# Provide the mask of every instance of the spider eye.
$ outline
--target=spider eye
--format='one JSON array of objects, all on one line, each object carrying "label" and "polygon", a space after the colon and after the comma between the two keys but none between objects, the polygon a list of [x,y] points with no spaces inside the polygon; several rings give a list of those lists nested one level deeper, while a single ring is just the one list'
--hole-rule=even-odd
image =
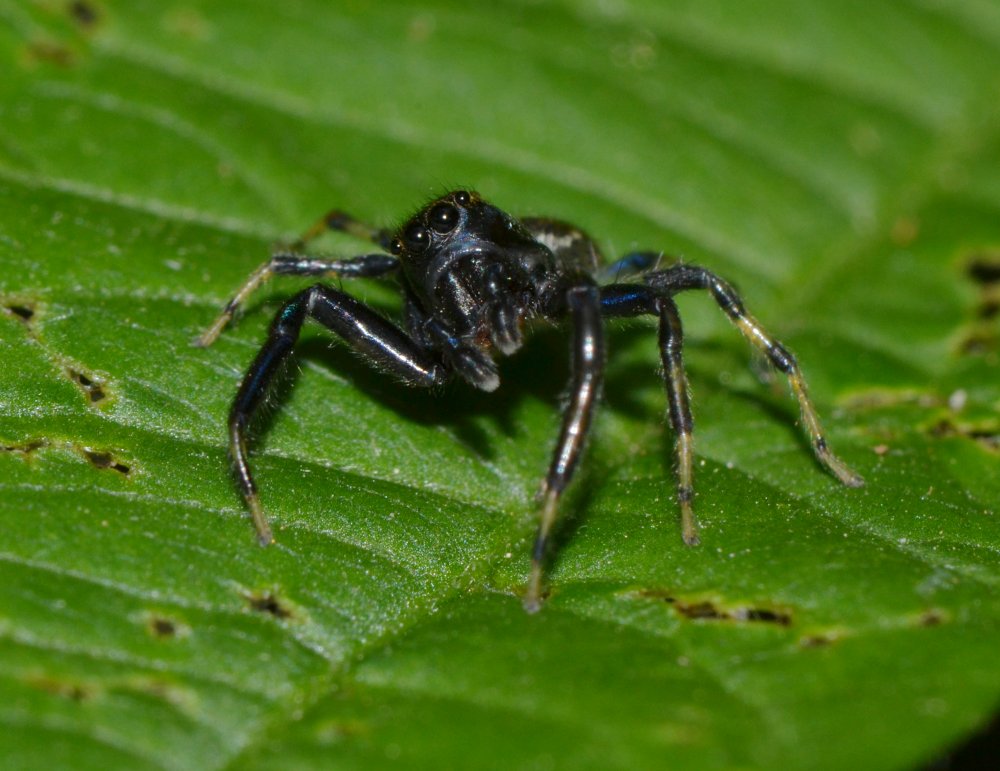
[{"label": "spider eye", "polygon": [[449,203],[440,203],[433,208],[430,212],[428,218],[430,226],[438,233],[443,234],[450,232],[455,228],[459,220],[459,213],[456,207]]},{"label": "spider eye", "polygon": [[466,191],[458,191],[454,193],[454,201],[461,206],[467,206],[471,201],[471,195]]},{"label": "spider eye", "polygon": [[389,246],[389,250],[392,255],[400,255],[403,250],[403,246],[401,240],[398,238],[396,238],[391,241]]},{"label": "spider eye", "polygon": [[420,252],[425,250],[428,246],[430,242],[430,236],[427,230],[417,222],[412,222],[406,229],[403,234],[403,243],[408,251],[415,252]]}]

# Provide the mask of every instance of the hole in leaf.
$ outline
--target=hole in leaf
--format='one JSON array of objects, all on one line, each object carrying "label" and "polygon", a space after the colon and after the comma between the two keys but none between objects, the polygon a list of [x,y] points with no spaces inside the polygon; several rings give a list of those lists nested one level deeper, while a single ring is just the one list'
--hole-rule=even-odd
[{"label": "hole in leaf", "polygon": [[30,303],[13,302],[4,304],[3,308],[7,313],[28,325],[36,314],[35,308]]},{"label": "hole in leaf", "polygon": [[171,638],[175,636],[177,632],[177,625],[171,620],[166,618],[153,616],[149,619],[148,628],[152,635],[159,638]]},{"label": "hole in leaf", "polygon": [[93,376],[71,367],[67,367],[67,373],[74,382],[79,386],[90,403],[95,404],[102,402],[107,398],[107,393],[102,383]]},{"label": "hole in leaf", "polygon": [[190,627],[181,621],[171,618],[159,611],[149,611],[144,616],[144,622],[146,630],[152,637],[163,640],[171,640],[185,637],[190,634]]},{"label": "hole in leaf", "polygon": [[977,283],[987,285],[1000,283],[1000,255],[977,255],[970,260],[967,267],[967,273],[972,280]]},{"label": "hole in leaf", "polygon": [[1000,423],[995,422],[961,423],[956,422],[949,418],[943,418],[929,428],[929,435],[940,438],[960,436],[973,440],[985,449],[995,452],[1000,451]]},{"label": "hole in leaf", "polygon": [[99,14],[97,8],[93,5],[85,0],[75,0],[69,4],[68,9],[71,17],[82,27],[92,27],[99,19]]},{"label": "hole in leaf", "polygon": [[244,593],[244,598],[252,610],[271,615],[279,619],[288,619],[294,616],[293,608],[289,603],[272,591]]},{"label": "hole in leaf", "polygon": [[88,404],[103,407],[109,405],[112,395],[108,389],[106,379],[89,372],[71,359],[52,350],[38,333],[37,326],[39,307],[37,303],[16,296],[0,298],[0,311],[24,324],[31,339],[40,344],[48,355],[66,374],[70,379],[83,393]]},{"label": "hole in leaf", "polygon": [[130,466],[120,462],[108,451],[95,450],[90,448],[84,447],[81,451],[88,461],[96,467],[100,469],[106,469],[118,472],[123,475],[128,476],[131,470]]},{"label": "hole in leaf", "polygon": [[974,254],[966,263],[966,276],[979,287],[980,293],[974,312],[974,321],[961,343],[960,348],[963,353],[975,355],[994,354],[1000,346],[1000,331],[997,327],[996,320],[1000,315],[1000,253],[994,252]]},{"label": "hole in leaf", "polygon": [[115,471],[127,477],[134,472],[134,467],[121,461],[115,454],[110,451],[96,449],[70,441],[49,440],[50,439],[31,439],[16,443],[0,445],[0,452],[16,453],[22,455],[26,461],[30,459],[36,451],[48,448],[63,450],[70,450],[78,454],[98,469]]},{"label": "hole in leaf", "polygon": [[26,456],[30,455],[40,448],[47,446],[47,442],[43,440],[34,439],[36,440],[29,440],[23,443],[19,444],[0,446],[0,451],[16,453],[20,453]]},{"label": "hole in leaf", "polygon": [[687,603],[674,601],[672,604],[678,613],[685,618],[693,620],[722,620],[726,618],[726,615],[720,611],[710,602],[705,602]]},{"label": "hole in leaf", "polygon": [[150,636],[162,640],[171,640],[186,637],[190,634],[190,627],[182,621],[172,617],[159,610],[147,610],[139,619]]},{"label": "hole in leaf", "polygon": [[[770,609],[760,608],[748,608],[744,609],[739,609],[733,613],[734,618],[750,622],[754,622],[776,624],[782,626],[787,626],[791,624],[791,618],[789,614]],[[742,618],[741,613],[745,614]]]},{"label": "hole in leaf", "polygon": [[701,621],[722,621],[742,623],[754,623],[769,624],[786,627],[792,625],[792,616],[788,610],[755,606],[736,606],[730,607],[708,600],[687,601],[676,597],[671,593],[661,589],[644,589],[636,593],[640,598],[656,600],[670,605],[678,615],[685,619]]},{"label": "hole in leaf", "polygon": [[916,625],[922,627],[931,627],[938,626],[947,622],[948,618],[947,614],[943,611],[939,609],[932,608],[925,611],[917,616],[916,621]]}]

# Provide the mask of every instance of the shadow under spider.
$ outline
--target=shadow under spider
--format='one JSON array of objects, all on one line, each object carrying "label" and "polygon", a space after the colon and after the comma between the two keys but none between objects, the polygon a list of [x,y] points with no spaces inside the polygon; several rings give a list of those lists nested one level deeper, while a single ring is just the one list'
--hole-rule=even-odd
[{"label": "shadow under spider", "polygon": [[[296,384],[299,368],[306,360],[328,369],[375,402],[399,416],[399,420],[425,426],[444,426],[451,430],[459,440],[486,461],[496,458],[491,436],[477,420],[486,417],[508,438],[517,434],[517,412],[528,397],[552,405],[552,442],[558,429],[558,409],[569,378],[570,339],[567,327],[541,325],[528,331],[526,344],[516,356],[500,359],[501,387],[493,393],[480,392],[456,380],[436,390],[405,387],[367,364],[341,342],[322,333],[303,335],[285,372],[278,378],[254,419],[254,444],[261,445]],[[652,325],[636,324],[625,326],[614,324],[607,327],[608,364],[602,406],[624,416],[663,426],[664,475],[672,473],[671,459],[673,435],[666,418],[667,403],[661,368],[656,353],[656,330]],[[783,404],[765,383],[755,388],[720,386],[736,398],[750,404],[776,424],[784,425],[798,447],[811,452],[807,439],[797,430],[795,406]],[[593,493],[593,461],[582,465],[574,496],[583,504]],[[697,341],[692,345],[700,351],[728,352],[732,347],[714,341]],[[648,400],[637,398],[637,394],[652,389],[663,395],[662,405],[651,410]],[[616,356],[635,356],[635,346],[645,346],[650,354],[625,364],[615,364]],[[569,538],[578,526],[567,519],[556,538]],[[701,368],[687,365],[690,379],[704,382],[706,375]],[[732,352],[734,369],[750,365]],[[711,400],[697,399],[705,411],[711,410]]]},{"label": "shadow under spider", "polygon": [[[541,329],[531,336],[517,356],[500,361],[501,387],[492,394],[478,391],[456,380],[439,389],[429,390],[407,387],[394,382],[392,378],[376,370],[357,357],[347,346],[334,343],[324,336],[309,336],[296,345],[294,358],[299,364],[310,361],[342,377],[373,401],[397,414],[400,421],[427,426],[444,426],[452,430],[460,441],[486,460],[495,456],[489,434],[477,423],[477,418],[486,418],[495,424],[505,436],[514,436],[518,429],[516,415],[525,399],[532,397],[553,405],[553,432],[558,431],[558,402],[569,378],[569,342],[561,328]],[[255,434],[259,436],[268,429],[276,408],[287,400],[295,377],[294,372],[288,371],[281,378],[281,383],[268,398],[268,419],[256,422]]]}]

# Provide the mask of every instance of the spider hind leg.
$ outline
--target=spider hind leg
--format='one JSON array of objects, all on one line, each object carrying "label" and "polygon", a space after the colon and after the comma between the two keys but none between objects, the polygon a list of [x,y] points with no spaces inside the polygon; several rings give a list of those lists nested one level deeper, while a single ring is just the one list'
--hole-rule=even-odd
[{"label": "spider hind leg", "polygon": [[713,298],[751,345],[762,352],[773,366],[787,378],[798,403],[802,421],[818,461],[844,485],[850,487],[863,487],[864,480],[831,451],[825,438],[818,414],[809,397],[806,382],[795,358],[787,348],[767,333],[760,324],[746,309],[740,297],[731,285],[707,269],[690,265],[677,265],[668,269],[647,274],[644,278],[647,285],[659,292],[670,295],[686,290],[697,289],[707,290]]},{"label": "spider hind leg", "polygon": [[631,317],[648,314],[659,317],[658,341],[667,395],[669,420],[674,431],[677,472],[676,496],[681,516],[682,537],[685,543],[692,546],[700,542],[693,510],[693,420],[690,403],[688,383],[682,357],[683,331],[678,309],[671,297],[641,284],[614,284],[601,288],[602,313],[608,317]]}]

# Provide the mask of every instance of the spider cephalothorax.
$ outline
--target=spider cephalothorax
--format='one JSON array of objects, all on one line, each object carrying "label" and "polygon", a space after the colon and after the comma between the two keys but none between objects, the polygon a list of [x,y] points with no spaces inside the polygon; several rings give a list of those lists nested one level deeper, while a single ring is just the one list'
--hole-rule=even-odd
[{"label": "spider cephalothorax", "polygon": [[[396,325],[341,290],[320,282],[289,299],[277,314],[267,338],[239,388],[229,418],[230,446],[238,481],[263,545],[272,541],[247,458],[247,426],[276,372],[293,348],[305,319],[310,317],[337,334],[376,367],[413,386],[431,387],[456,376],[485,391],[495,390],[500,382],[494,357],[514,353],[523,345],[523,322],[533,317],[568,321],[572,329],[572,369],[569,398],[555,450],[541,489],[542,512],[524,604],[531,611],[540,607],[542,560],[561,496],[578,465],[600,393],[605,360],[604,318],[655,315],[659,320],[659,342],[671,422],[676,435],[677,493],[684,542],[699,543],[692,507],[692,420],[682,359],[682,327],[673,295],[689,289],[707,290],[744,335],[789,380],[818,460],[847,486],[860,486],[864,482],[829,450],[795,358],[750,315],[731,286],[707,269],[682,263],[658,270],[659,253],[637,252],[603,268],[599,249],[581,230],[562,222],[541,218],[515,219],[472,192],[457,190],[428,203],[394,233],[369,227],[339,211],[330,212],[287,251],[277,252],[248,279],[196,344],[210,346],[253,290],[273,275],[337,277],[397,277],[404,297],[403,325]],[[343,260],[309,256],[303,252],[308,242],[327,229],[344,231],[370,240],[387,250]]]}]

